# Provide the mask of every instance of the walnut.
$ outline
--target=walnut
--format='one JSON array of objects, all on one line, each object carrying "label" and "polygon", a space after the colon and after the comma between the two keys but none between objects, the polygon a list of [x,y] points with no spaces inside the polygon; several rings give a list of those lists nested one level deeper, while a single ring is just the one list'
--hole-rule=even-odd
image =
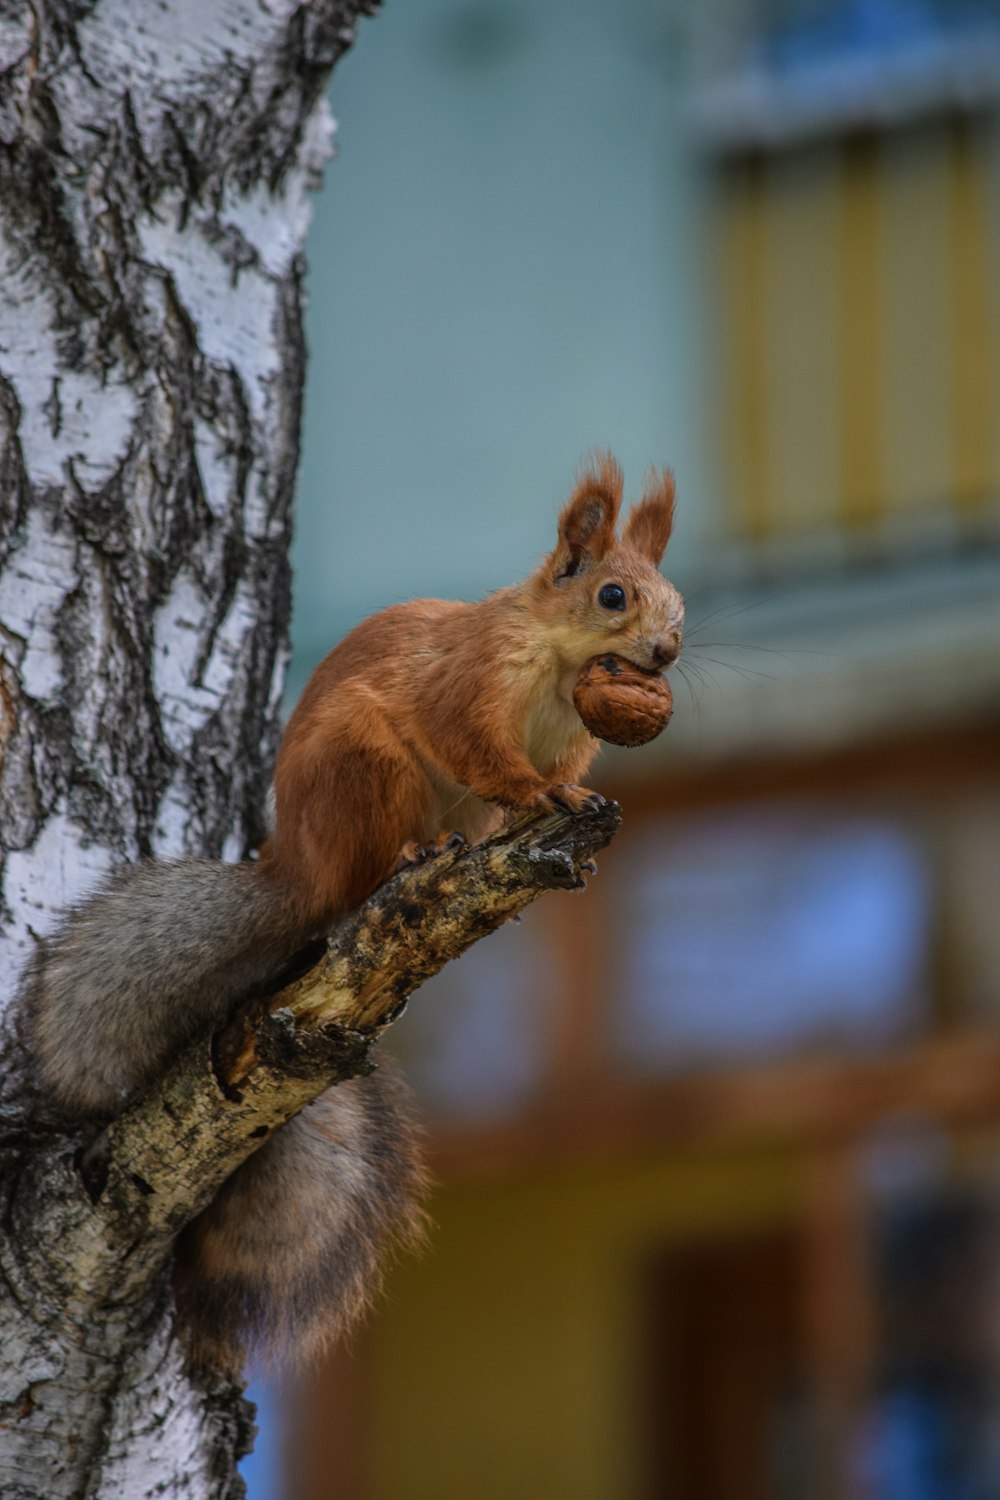
[{"label": "walnut", "polygon": [[582,721],[594,736],[611,743],[632,747],[649,742],[666,727],[672,712],[672,692],[666,680],[658,674],[644,671],[617,655],[606,654],[592,659],[582,668],[573,691],[573,702]]}]

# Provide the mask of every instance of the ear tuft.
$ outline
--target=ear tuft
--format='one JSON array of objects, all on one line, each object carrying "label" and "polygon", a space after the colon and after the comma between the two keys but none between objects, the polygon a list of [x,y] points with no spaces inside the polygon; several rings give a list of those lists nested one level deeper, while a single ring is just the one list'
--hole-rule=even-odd
[{"label": "ear tuft", "polygon": [[615,543],[615,525],[622,498],[623,480],[622,470],[609,452],[595,452],[582,466],[577,486],[560,516],[558,544],[552,556],[554,576],[558,579],[572,576],[603,558]]},{"label": "ear tuft", "polygon": [[653,468],[645,486],[642,499],[629,513],[622,532],[622,543],[640,554],[655,566],[659,564],[671,535],[675,500],[675,485],[672,471],[664,470],[660,474]]}]

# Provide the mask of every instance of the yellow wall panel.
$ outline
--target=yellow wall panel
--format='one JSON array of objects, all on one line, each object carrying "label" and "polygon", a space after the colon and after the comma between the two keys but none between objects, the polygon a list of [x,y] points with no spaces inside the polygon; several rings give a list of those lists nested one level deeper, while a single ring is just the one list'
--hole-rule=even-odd
[{"label": "yellow wall panel", "polygon": [[759,540],[771,530],[767,444],[766,275],[765,163],[756,156],[726,169],[721,223],[722,253],[721,316],[719,320],[725,378],[722,429],[726,498],[735,516],[739,530],[751,539]]},{"label": "yellow wall panel", "polygon": [[1000,219],[992,177],[998,150],[986,128],[966,118],[941,119],[898,131],[873,132],[734,162],[721,175],[722,266],[721,337],[728,392],[722,431],[731,463],[730,510],[735,530],[751,541],[835,529],[872,538],[910,513],[968,515],[996,501],[1000,487]]},{"label": "yellow wall panel", "polygon": [[951,418],[954,340],[950,290],[952,273],[950,218],[952,187],[949,129],[940,122],[886,137],[883,146],[885,208],[883,254],[885,295],[885,477],[884,510],[890,515],[914,507],[947,504],[954,484]]},{"label": "yellow wall panel", "polygon": [[398,1266],[373,1336],[369,1397],[380,1435],[369,1456],[370,1500],[627,1500],[642,1492],[644,1390],[636,1387],[643,1368],[643,1278],[648,1254],[680,1236],[789,1223],[799,1202],[801,1168],[790,1155],[777,1152],[722,1158],[650,1161],[443,1193],[432,1207],[436,1227],[424,1260]]},{"label": "yellow wall panel", "polygon": [[989,137],[967,120],[960,120],[953,126],[951,223],[953,264],[952,301],[955,330],[953,403],[954,441],[954,499],[961,510],[977,509],[988,498],[996,498],[997,480],[998,395],[997,363],[1000,356],[997,334],[996,280],[997,236],[990,212],[991,200]]},{"label": "yellow wall panel", "polygon": [[842,485],[840,429],[840,367],[838,337],[837,189],[841,173],[837,148],[823,145],[779,156],[769,169],[766,192],[765,346],[767,406],[765,414],[769,485],[769,517],[774,528],[785,530],[836,524]]},{"label": "yellow wall panel", "polygon": [[878,138],[868,133],[849,140],[843,148],[844,173],[840,191],[840,276],[841,432],[843,483],[840,518],[847,528],[871,526],[879,518],[885,487],[883,434],[884,358],[884,304],[881,245],[884,218]]}]

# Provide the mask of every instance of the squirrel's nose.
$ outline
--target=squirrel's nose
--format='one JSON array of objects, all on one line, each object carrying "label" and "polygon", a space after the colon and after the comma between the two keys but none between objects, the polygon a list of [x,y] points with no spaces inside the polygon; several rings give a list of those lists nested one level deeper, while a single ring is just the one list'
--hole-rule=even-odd
[{"label": "squirrel's nose", "polygon": [[661,638],[654,643],[653,648],[654,658],[658,665],[668,666],[674,662],[680,654],[681,640],[679,632],[673,632],[668,636]]}]

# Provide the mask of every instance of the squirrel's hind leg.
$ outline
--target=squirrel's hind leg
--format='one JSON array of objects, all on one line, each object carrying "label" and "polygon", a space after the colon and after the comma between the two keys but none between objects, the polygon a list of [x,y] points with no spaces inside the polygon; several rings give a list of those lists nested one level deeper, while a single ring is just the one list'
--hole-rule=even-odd
[{"label": "squirrel's hind leg", "polygon": [[[276,778],[277,815],[272,858],[292,885],[305,891],[308,905],[331,916],[357,907],[393,872],[406,841],[420,841],[434,832],[432,787],[422,766],[410,748],[386,732],[378,737],[370,724],[368,741],[345,730],[323,750],[315,743],[293,750],[296,761],[289,759]],[[336,808],[354,809],[353,814],[338,818]]]}]

